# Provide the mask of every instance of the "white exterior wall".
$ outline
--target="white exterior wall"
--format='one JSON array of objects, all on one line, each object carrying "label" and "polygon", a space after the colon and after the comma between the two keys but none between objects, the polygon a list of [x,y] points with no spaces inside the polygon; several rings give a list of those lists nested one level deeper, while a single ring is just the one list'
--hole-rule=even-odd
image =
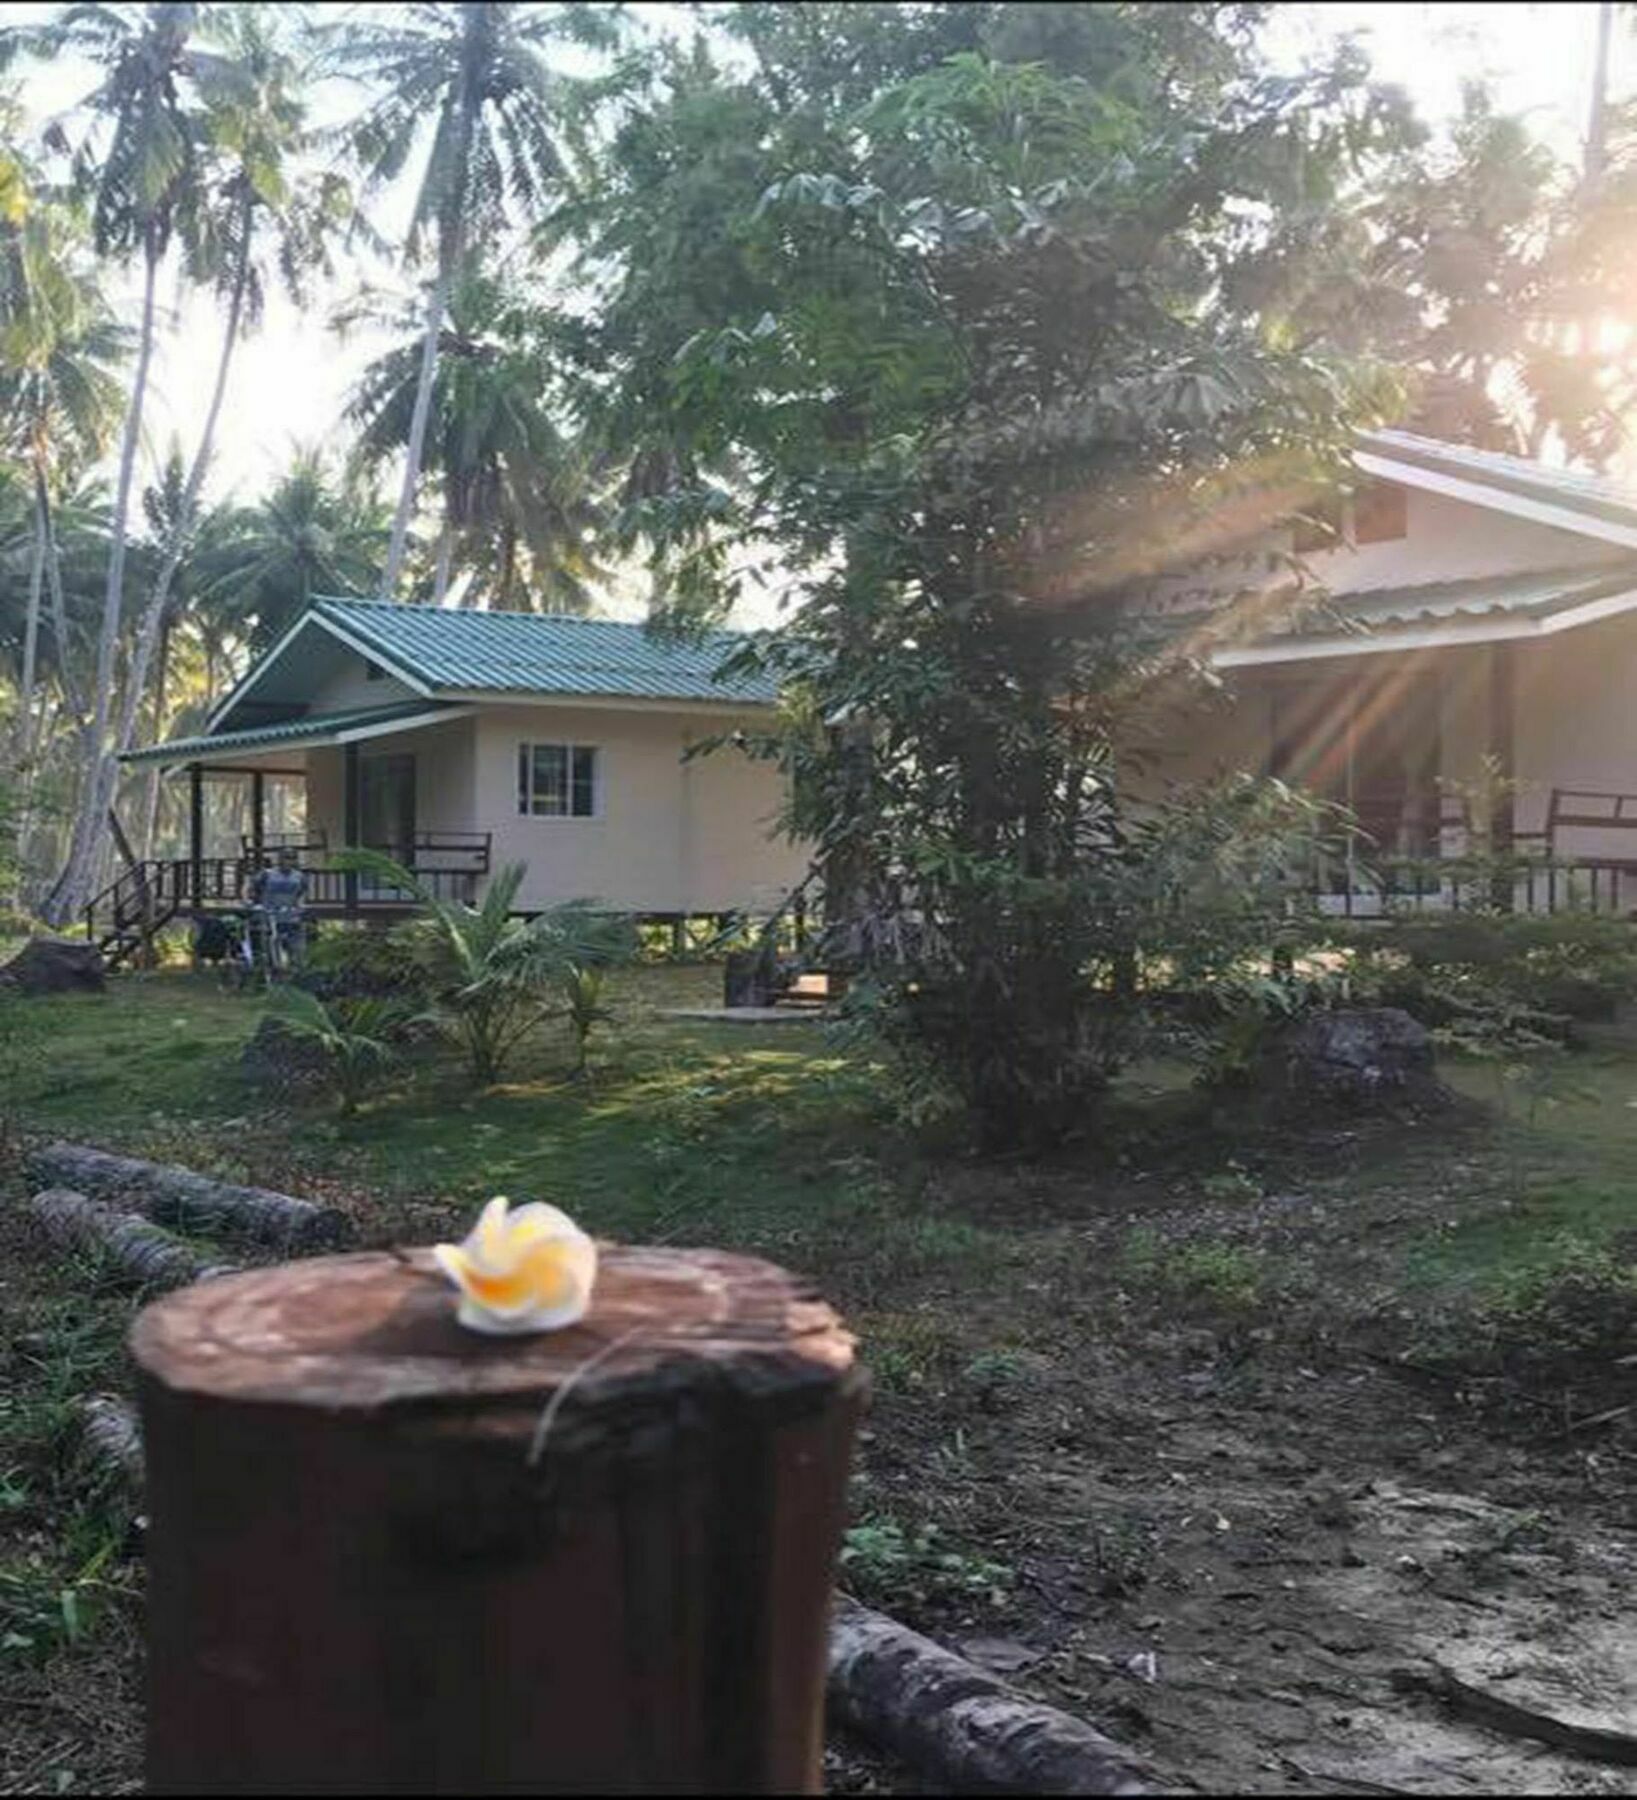
[{"label": "white exterior wall", "polygon": [[1518,571],[1555,569],[1629,558],[1630,551],[1573,532],[1563,531],[1427,491],[1407,487],[1406,535],[1401,539],[1309,555],[1306,560],[1314,577],[1336,593],[1492,576]]},{"label": "white exterior wall", "polygon": [[[1575,532],[1560,530],[1446,496],[1406,487],[1406,535],[1401,539],[1306,554],[1303,561],[1310,579],[1336,595],[1535,570],[1553,570],[1629,559],[1631,551]],[[1280,528],[1239,551],[1155,583],[1139,611],[1165,613],[1203,611],[1238,594],[1283,587],[1293,578],[1287,561],[1294,539],[1289,528]]]},{"label": "white exterior wall", "polygon": [[[417,830],[469,832],[488,828],[478,822],[474,776],[475,719],[469,716],[403,733],[384,734],[359,742],[360,756],[409,754],[415,757]],[[332,851],[345,845],[344,750],[338,746],[311,750],[307,755],[308,828],[324,828]],[[450,859],[430,858],[433,865]]]},{"label": "white exterior wall", "polygon": [[[1637,618],[1627,616],[1565,633],[1548,644],[1520,646],[1516,659],[1517,718],[1516,757],[1519,776],[1526,784],[1515,803],[1519,830],[1537,830],[1544,824],[1552,787],[1637,795]],[[1557,845],[1560,855],[1637,858],[1637,832],[1574,827],[1560,831]]]},{"label": "white exterior wall", "polygon": [[[807,870],[807,851],[773,835],[784,787],[778,770],[728,746],[684,764],[688,744],[731,726],[734,720],[675,711],[523,704],[482,707],[476,718],[476,828],[493,831],[493,866],[521,860],[529,868],[519,903],[527,909],[573,898],[591,898],[631,911],[686,912],[766,909],[779,901]],[[599,750],[598,816],[590,819],[522,816],[517,809],[517,768],[520,743],[590,744]]]}]

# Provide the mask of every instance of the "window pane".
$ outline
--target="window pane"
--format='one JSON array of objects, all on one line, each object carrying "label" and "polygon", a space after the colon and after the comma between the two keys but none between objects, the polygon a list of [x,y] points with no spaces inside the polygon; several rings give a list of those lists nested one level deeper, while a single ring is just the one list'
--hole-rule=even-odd
[{"label": "window pane", "polygon": [[573,817],[593,817],[595,810],[595,772],[596,752],[594,748],[577,746],[573,750],[572,762],[573,768],[572,807]]},{"label": "window pane", "polygon": [[562,816],[568,812],[568,755],[566,745],[535,745],[533,751],[533,813],[545,816]]},{"label": "window pane", "polygon": [[518,811],[526,815],[530,810],[530,747],[525,744],[519,746],[518,765]]}]

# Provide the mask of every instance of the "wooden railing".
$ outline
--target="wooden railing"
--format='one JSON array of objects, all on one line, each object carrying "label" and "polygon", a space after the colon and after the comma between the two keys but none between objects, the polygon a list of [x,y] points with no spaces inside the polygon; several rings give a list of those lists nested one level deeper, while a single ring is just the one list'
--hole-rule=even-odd
[{"label": "wooden railing", "polygon": [[[89,904],[84,914],[87,936],[117,960],[182,912],[249,904],[252,877],[285,846],[264,845],[261,854],[191,859],[150,859],[130,866]],[[405,846],[371,845],[407,865],[424,891],[440,899],[474,904],[481,879],[489,870],[492,843],[488,833],[418,832],[405,860]],[[305,906],[325,913],[413,908],[419,901],[412,891],[368,875],[354,874],[298,857],[306,883]]]},{"label": "wooden railing", "polygon": [[1527,914],[1578,912],[1630,917],[1637,909],[1637,859],[1602,857],[1563,857],[1547,853],[1504,856],[1378,857],[1336,862],[1321,868],[1309,883],[1309,894],[1321,911],[1349,918],[1373,918],[1416,914],[1500,911]]}]

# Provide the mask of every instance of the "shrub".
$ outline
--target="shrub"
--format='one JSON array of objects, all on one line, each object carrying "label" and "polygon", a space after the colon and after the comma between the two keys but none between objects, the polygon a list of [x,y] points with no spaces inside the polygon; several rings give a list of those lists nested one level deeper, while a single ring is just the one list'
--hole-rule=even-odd
[{"label": "shrub", "polygon": [[1350,953],[1346,981],[1357,997],[1401,1007],[1458,1046],[1470,1048],[1528,1048],[1571,1036],[1576,1022],[1610,1017],[1620,1002],[1637,994],[1637,940],[1628,921],[1602,916],[1572,913],[1553,916],[1464,915],[1439,919],[1404,920],[1376,927],[1336,928],[1328,935]]},{"label": "shrub", "polygon": [[323,1000],[366,998],[408,998],[425,989],[426,971],[421,936],[413,925],[401,926],[385,932],[365,926],[339,924],[322,928],[310,946],[296,984]]},{"label": "shrub", "polygon": [[269,1012],[281,1029],[320,1047],[335,1079],[338,1104],[342,1116],[351,1115],[373,1081],[395,1056],[389,1037],[404,1015],[401,1008],[379,997],[342,998],[328,1004],[304,989],[289,986],[272,990]]}]

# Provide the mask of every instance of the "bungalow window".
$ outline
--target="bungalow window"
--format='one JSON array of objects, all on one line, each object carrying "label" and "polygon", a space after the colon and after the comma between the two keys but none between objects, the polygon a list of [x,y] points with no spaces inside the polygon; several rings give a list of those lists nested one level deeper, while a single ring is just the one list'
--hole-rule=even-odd
[{"label": "bungalow window", "polygon": [[1353,539],[1359,545],[1405,539],[1407,535],[1407,500],[1405,487],[1391,482],[1369,482],[1360,488],[1353,501]]},{"label": "bungalow window", "polygon": [[599,752],[597,747],[567,744],[521,744],[518,752],[518,811],[524,816],[592,818],[596,816],[599,782]]}]

